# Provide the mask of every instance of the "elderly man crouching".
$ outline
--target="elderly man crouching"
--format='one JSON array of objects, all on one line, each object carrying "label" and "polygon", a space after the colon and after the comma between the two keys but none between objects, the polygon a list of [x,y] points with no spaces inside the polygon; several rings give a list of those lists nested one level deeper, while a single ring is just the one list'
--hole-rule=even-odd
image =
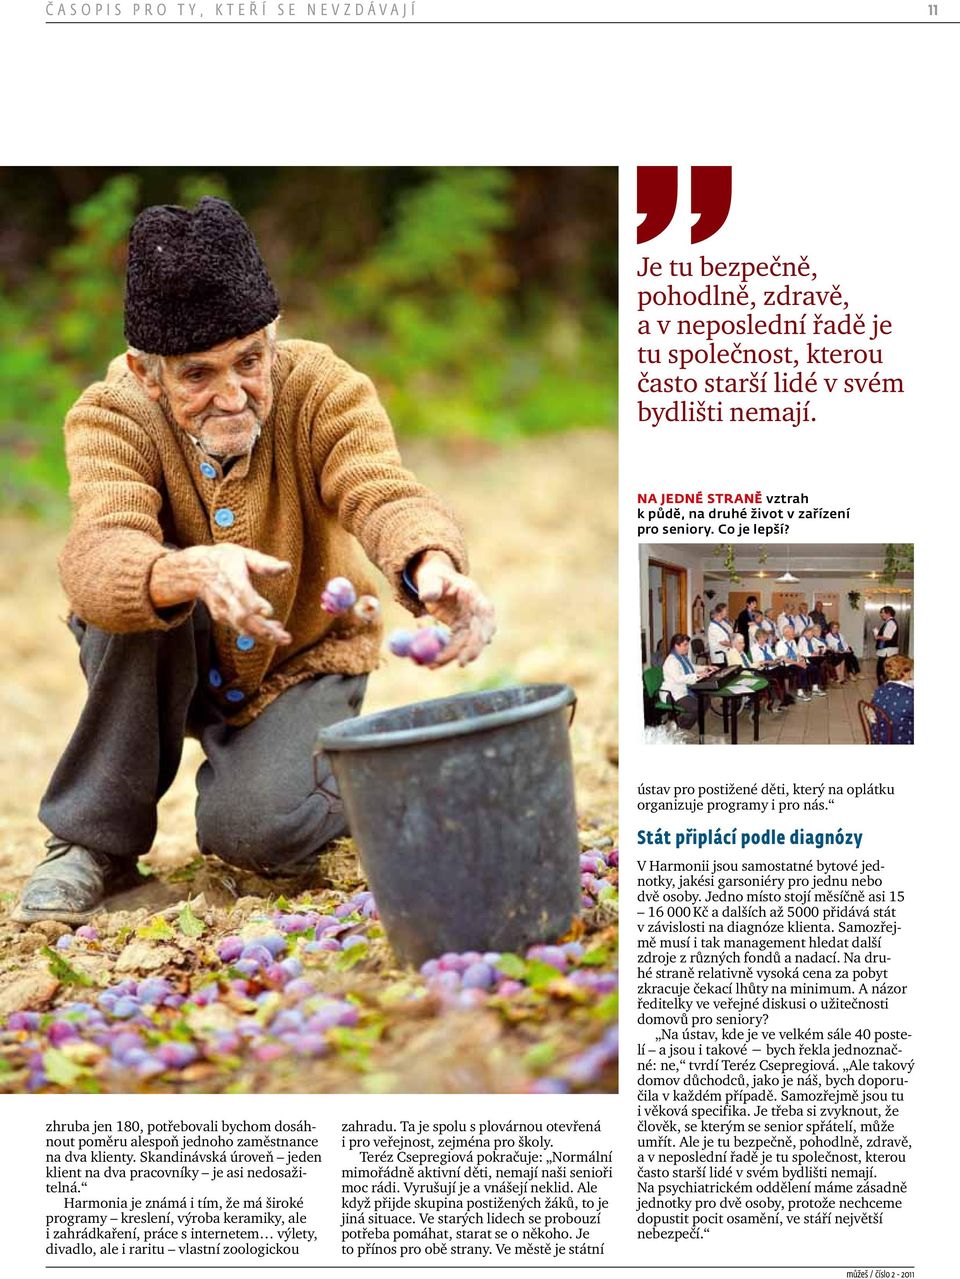
[{"label": "elderly man crouching", "polygon": [[316,788],[311,757],[316,729],[358,713],[380,646],[380,624],[323,611],[320,597],[328,579],[345,575],[360,593],[374,593],[373,581],[353,538],[391,582],[398,599],[415,615],[427,610],[452,628],[452,640],[435,664],[473,661],[493,636],[493,609],[469,577],[461,532],[447,507],[402,467],[388,419],[370,382],[321,344],[275,339],[280,303],[252,236],[241,216],[224,201],[206,197],[192,211],[170,206],[146,209],[131,229],[124,330],[130,349],[76,403],[65,423],[74,520],[59,564],[89,692],[81,717],[41,802],[40,819],[51,833],[47,854],[25,887],[15,918],[79,923],[93,916],[107,894],[135,879],[136,860],[153,845],[158,801],[175,778],[185,734],[197,735],[207,756],[197,775],[197,836],[200,849],[235,865],[264,872],[299,871],[347,827],[331,776]]}]

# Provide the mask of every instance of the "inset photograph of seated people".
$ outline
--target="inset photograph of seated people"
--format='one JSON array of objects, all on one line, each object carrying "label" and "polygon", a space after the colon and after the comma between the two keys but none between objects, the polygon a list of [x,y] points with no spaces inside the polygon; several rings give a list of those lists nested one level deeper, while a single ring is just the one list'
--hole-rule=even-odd
[{"label": "inset photograph of seated people", "polygon": [[670,745],[910,745],[914,742],[913,585],[913,544],[735,544],[663,542],[640,545],[642,686],[646,742]]}]

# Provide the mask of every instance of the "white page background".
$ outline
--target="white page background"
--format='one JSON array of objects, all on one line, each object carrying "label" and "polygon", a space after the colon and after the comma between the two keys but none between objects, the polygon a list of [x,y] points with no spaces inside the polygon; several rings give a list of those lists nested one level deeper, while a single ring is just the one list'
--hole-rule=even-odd
[{"label": "white page background", "polygon": [[[6,1258],[12,1275],[38,1276],[42,1263],[42,1121],[47,1118],[309,1118],[330,1133],[331,1160],[309,1178],[308,1199],[328,1205],[329,1235],[321,1263],[336,1264],[340,1190],[334,1152],[342,1119],[387,1117],[600,1118],[619,1166],[603,1264],[653,1267],[783,1265],[912,1264],[931,1278],[948,1274],[947,1126],[953,1124],[953,1078],[945,1049],[953,1030],[949,916],[956,842],[946,795],[955,768],[950,697],[935,682],[954,662],[957,606],[951,528],[955,411],[952,390],[956,325],[955,28],[573,27],[210,28],[42,27],[34,5],[7,6],[3,161],[8,165],[49,164],[620,164],[621,171],[621,683],[623,975],[620,1097],[181,1097],[3,1098]],[[637,1246],[634,1222],[634,1125],[629,867],[637,781],[732,776],[732,762],[721,752],[656,753],[639,745],[638,600],[635,500],[638,489],[668,489],[680,480],[685,489],[736,489],[747,481],[769,490],[804,490],[824,507],[855,505],[849,540],[917,543],[916,596],[923,603],[914,647],[919,668],[918,747],[874,757],[848,749],[785,748],[749,758],[763,780],[895,780],[901,799],[895,808],[859,805],[842,822],[868,833],[871,854],[886,849],[891,883],[909,890],[904,915],[911,940],[897,980],[910,982],[916,1070],[908,1125],[915,1141],[910,1207],[879,1229],[725,1229],[702,1244]],[[654,432],[634,426],[633,165],[733,164],[735,203],[726,227],[702,250],[726,258],[808,254],[823,279],[839,283],[861,311],[892,317],[891,362],[908,383],[904,397],[849,398],[829,407],[837,422],[795,433],[783,428],[684,427]],[[679,216],[668,234],[641,252],[688,253]],[[880,468],[876,455],[894,442],[903,454],[896,468]],[[723,454],[720,439],[739,442]]]}]

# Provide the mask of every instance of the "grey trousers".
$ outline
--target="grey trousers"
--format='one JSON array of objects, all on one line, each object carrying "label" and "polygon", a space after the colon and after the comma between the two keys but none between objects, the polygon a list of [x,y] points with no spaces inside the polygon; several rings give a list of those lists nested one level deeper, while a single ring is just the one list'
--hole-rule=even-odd
[{"label": "grey trousers", "polygon": [[280,694],[255,720],[240,729],[229,726],[206,677],[214,661],[209,615],[200,605],[183,624],[167,632],[112,634],[71,617],[69,624],[80,645],[80,663],[88,684],[88,696],[78,723],[40,804],[39,819],[54,835],[129,863],[149,850],[156,834],[158,801],[171,785],[179,767],[185,735],[198,737],[207,758],[197,773],[196,827],[199,849],[241,868],[266,872],[306,870],[321,847],[348,831],[332,773],[318,765],[319,789],[315,781],[312,756],[317,730],[359,713],[368,677],[324,675],[297,684]]}]

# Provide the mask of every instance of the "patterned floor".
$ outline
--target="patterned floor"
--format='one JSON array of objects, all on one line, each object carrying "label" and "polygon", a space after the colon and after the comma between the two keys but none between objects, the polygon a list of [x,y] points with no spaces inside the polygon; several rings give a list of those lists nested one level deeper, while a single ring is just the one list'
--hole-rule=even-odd
[{"label": "patterned floor", "polygon": [[[842,744],[847,745],[865,745],[858,713],[858,701],[862,699],[869,702],[877,685],[865,664],[860,682],[847,681],[841,686],[830,683],[826,697],[814,697],[807,703],[799,702],[775,716],[765,710],[761,711],[759,744],[810,745]],[[729,744],[729,737],[723,738],[719,716],[707,712],[707,744]],[[752,718],[744,709],[739,726],[739,745],[753,745]],[[695,728],[687,737],[696,744],[697,737]]]}]

